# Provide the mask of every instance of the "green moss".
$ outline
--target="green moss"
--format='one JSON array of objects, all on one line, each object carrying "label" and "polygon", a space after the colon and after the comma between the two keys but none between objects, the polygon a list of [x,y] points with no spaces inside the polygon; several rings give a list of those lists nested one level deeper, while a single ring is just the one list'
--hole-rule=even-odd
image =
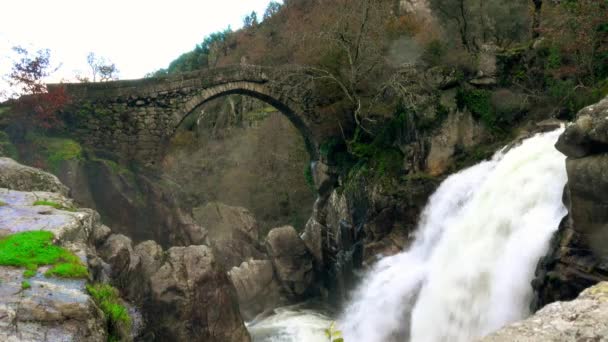
[{"label": "green moss", "polygon": [[8,204],[7,203],[0,200],[0,207],[7,206]]},{"label": "green moss", "polygon": [[119,337],[122,326],[128,328],[131,326],[131,319],[129,315],[128,310],[122,303],[118,290],[110,285],[97,283],[98,284],[88,284],[86,288],[88,292],[101,309],[106,317],[108,322],[108,329],[110,336],[108,337],[108,341],[120,341]]},{"label": "green moss", "polygon": [[51,201],[45,200],[38,200],[33,203],[34,206],[50,206],[56,209],[61,210],[69,211],[73,212],[77,210],[76,209],[72,207],[67,207],[62,205],[62,204]]},{"label": "green moss", "polygon": [[[72,278],[75,277],[82,278],[87,276],[86,266],[84,266],[78,257],[69,251],[52,243],[54,236],[51,232],[45,231],[27,231],[29,232],[16,233],[0,239],[0,265],[20,267],[25,267],[31,271],[35,271],[40,265],[50,265],[54,266],[47,273],[48,276],[68,277]],[[71,265],[70,267],[62,266],[67,264]],[[54,271],[58,266],[60,271]]]},{"label": "green moss", "polygon": [[84,278],[88,277],[88,271],[87,267],[81,264],[71,263],[61,263],[56,265],[50,269],[46,273],[45,271],[45,276],[49,277],[52,276],[64,278]]},{"label": "green moss", "polygon": [[35,270],[28,269],[24,271],[23,276],[25,278],[30,278],[36,275],[37,273],[37,271]]},{"label": "green moss", "polygon": [[22,281],[21,286],[22,289],[25,290],[30,289],[31,287],[31,285],[29,281]]},{"label": "green moss", "polygon": [[83,157],[83,151],[81,145],[72,139],[60,137],[52,137],[33,134],[29,134],[27,138],[31,143],[33,148],[36,152],[45,162],[47,167],[52,171],[58,171],[60,164],[65,161],[74,160],[81,160]]}]

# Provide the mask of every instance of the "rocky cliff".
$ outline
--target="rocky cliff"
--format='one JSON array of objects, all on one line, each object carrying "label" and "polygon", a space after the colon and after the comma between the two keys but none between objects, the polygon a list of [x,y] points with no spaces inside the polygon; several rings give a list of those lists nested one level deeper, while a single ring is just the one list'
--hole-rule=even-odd
[{"label": "rocky cliff", "polygon": [[[72,200],[66,197],[68,190],[56,177],[37,169],[21,165],[8,158],[0,158],[0,294],[0,340],[8,341],[106,341],[110,335],[123,341],[146,339],[185,341],[250,341],[239,311],[235,288],[211,248],[201,245],[171,248],[165,251],[155,242],[147,241],[133,247],[130,239],[123,235],[115,234],[106,226],[101,223],[99,214],[93,210],[77,208]],[[37,261],[39,265],[26,265],[22,268],[14,267],[31,255],[50,252],[45,250],[20,253],[32,243],[29,239],[12,242],[22,232],[51,232],[52,241],[42,243],[39,248],[51,248],[61,254],[58,265],[47,265],[47,261]],[[99,285],[101,289],[109,289],[103,283],[112,283],[127,301],[117,298],[114,303],[109,304],[108,299],[113,290],[96,290]],[[109,309],[109,305],[118,305],[127,309],[113,309],[125,311],[123,319],[117,321]]]},{"label": "rocky cliff", "polygon": [[557,149],[568,157],[566,162],[568,182],[564,190],[564,202],[570,214],[562,221],[559,230],[552,241],[549,253],[540,261],[533,284],[536,294],[532,307],[535,311],[550,302],[573,299],[586,288],[598,282],[608,280],[608,206],[608,132],[608,97],[598,103],[583,109],[578,113],[575,121],[568,126],[556,145]]}]

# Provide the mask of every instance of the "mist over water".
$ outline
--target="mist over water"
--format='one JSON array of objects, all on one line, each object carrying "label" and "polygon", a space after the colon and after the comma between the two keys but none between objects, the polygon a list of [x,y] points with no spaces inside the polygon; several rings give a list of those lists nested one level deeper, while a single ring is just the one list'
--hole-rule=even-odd
[{"label": "mist over water", "polygon": [[[555,149],[554,145],[563,129],[534,136],[505,152],[498,152],[492,160],[483,162],[447,178],[430,198],[421,216],[414,242],[409,249],[397,255],[383,258],[371,268],[357,290],[353,292],[351,301],[338,321],[337,328],[342,331],[346,342],[444,342],[468,342],[485,335],[509,323],[527,317],[532,293],[531,282],[538,259],[545,253],[552,235],[567,212],[561,201],[563,188],[566,182],[565,157]],[[250,325],[253,341],[260,342],[328,341],[323,332],[331,323],[332,319],[313,310],[277,309],[276,314]]]}]

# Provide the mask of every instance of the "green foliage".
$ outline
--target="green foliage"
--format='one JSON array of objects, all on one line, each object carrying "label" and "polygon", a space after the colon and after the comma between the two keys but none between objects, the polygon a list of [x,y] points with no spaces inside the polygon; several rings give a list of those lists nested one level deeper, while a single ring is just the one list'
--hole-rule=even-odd
[{"label": "green foliage", "polygon": [[328,328],[324,330],[325,334],[328,339],[329,342],[344,342],[343,335],[342,337],[342,332],[336,328],[336,326],[335,322],[332,322],[329,328]]},{"label": "green foliage", "polygon": [[185,53],[180,56],[169,65],[167,69],[161,69],[152,74],[152,76],[159,76],[173,74],[183,72],[189,72],[214,66],[219,54],[225,54],[228,41],[233,32],[229,26],[227,29],[213,33],[204,39],[202,43],[197,45],[192,51]]},{"label": "green foliage", "polygon": [[24,280],[23,282],[22,280],[21,286],[22,290],[26,290],[31,288],[31,285],[29,281]]},{"label": "green foliage", "polygon": [[437,66],[441,64],[444,60],[445,56],[448,51],[446,46],[441,40],[435,39],[426,45],[423,52],[421,56],[421,60],[430,66]]},{"label": "green foliage", "polygon": [[106,284],[97,283],[95,284],[87,284],[86,289],[103,312],[108,322],[108,329],[110,336],[108,337],[108,341],[120,341],[120,335],[121,327],[125,327],[129,329],[131,325],[131,318],[129,315],[128,310],[122,303],[118,290],[110,285]]},{"label": "green foliage", "polygon": [[12,143],[10,140],[9,136],[4,131],[0,131],[0,156],[6,156],[10,158],[17,159],[18,157],[18,153],[16,148]]},{"label": "green foliage", "polygon": [[[28,231],[10,235],[0,239],[0,265],[20,267],[25,267],[29,270],[35,271],[40,265],[50,265],[54,266],[46,273],[50,276],[67,277],[77,277],[82,278],[87,276],[87,270],[78,257],[69,251],[52,243],[54,236],[51,232],[45,231]],[[65,264],[73,265],[69,269],[73,272],[67,272],[68,268]],[[56,271],[57,266],[61,269]]]},{"label": "green foliage", "polygon": [[474,117],[481,120],[488,128],[496,128],[496,120],[497,120],[494,109],[493,110],[491,99],[492,95],[490,91],[481,89],[470,89],[460,88],[457,93],[456,97],[457,105],[460,110],[467,109],[472,113]]},{"label": "green foliage", "polygon": [[34,206],[50,206],[56,209],[61,210],[69,211],[73,212],[77,210],[76,209],[72,207],[67,207],[62,205],[62,204],[47,200],[38,200],[33,203]]}]

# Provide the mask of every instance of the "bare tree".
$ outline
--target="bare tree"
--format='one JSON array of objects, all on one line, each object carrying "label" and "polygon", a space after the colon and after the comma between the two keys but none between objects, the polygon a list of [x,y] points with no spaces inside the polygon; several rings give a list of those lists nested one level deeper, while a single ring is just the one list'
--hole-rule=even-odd
[{"label": "bare tree", "polygon": [[[115,64],[102,57],[98,57],[91,51],[87,56],[87,62],[91,70],[92,79],[93,83],[97,81],[97,76],[99,76],[99,81],[103,82],[105,81],[118,80],[118,70]],[[78,77],[79,80],[84,80],[88,81],[88,77],[82,77]]]}]

